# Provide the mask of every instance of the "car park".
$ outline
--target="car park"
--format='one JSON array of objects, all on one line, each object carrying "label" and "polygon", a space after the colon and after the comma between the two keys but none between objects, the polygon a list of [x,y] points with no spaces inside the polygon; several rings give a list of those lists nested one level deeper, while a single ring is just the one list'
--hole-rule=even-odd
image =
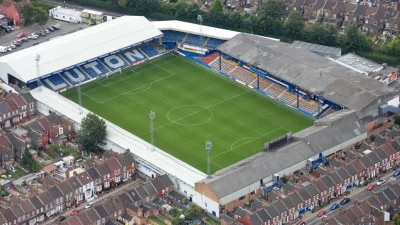
[{"label": "car park", "polygon": [[340,205],[344,205],[350,202],[352,200],[349,198],[344,198],[340,203]]},{"label": "car park", "polygon": [[21,38],[26,36],[26,33],[22,32],[23,33],[19,33],[17,36],[17,38]]},{"label": "car park", "polygon": [[339,208],[341,206],[337,203],[333,204],[330,208],[331,211],[333,211]]},{"label": "car park", "polygon": [[377,186],[380,186],[386,182],[387,181],[383,179],[379,179],[377,183]]}]

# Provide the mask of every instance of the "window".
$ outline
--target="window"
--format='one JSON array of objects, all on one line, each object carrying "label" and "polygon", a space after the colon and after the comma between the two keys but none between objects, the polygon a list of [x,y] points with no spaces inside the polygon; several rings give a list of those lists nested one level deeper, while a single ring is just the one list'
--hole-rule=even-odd
[{"label": "window", "polygon": [[238,199],[241,200],[245,199],[245,196],[242,196]]},{"label": "window", "polygon": [[374,25],[377,25],[377,21],[374,21]]},{"label": "window", "polygon": [[5,154],[5,159],[8,160],[8,154]]}]

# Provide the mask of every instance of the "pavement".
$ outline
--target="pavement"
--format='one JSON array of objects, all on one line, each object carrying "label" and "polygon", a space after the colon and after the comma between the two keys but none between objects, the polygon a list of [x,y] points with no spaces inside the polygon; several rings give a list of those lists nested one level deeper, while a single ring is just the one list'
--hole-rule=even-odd
[{"label": "pavement", "polygon": [[41,26],[37,24],[34,24],[30,26],[20,27],[15,27],[15,30],[11,32],[4,35],[0,36],[0,46],[8,46],[12,44],[17,38],[16,37],[18,34],[23,32],[27,34],[27,36],[34,32],[36,32],[46,27],[52,26],[56,24],[60,24],[60,30],[56,30],[50,33],[43,37],[41,36],[36,40],[29,40],[28,42],[24,42],[21,46],[14,49],[10,52],[4,53],[0,53],[0,57],[32,46],[37,43],[40,43],[48,41],[53,38],[77,31],[82,29],[88,26],[83,24],[75,24],[57,20],[49,19],[45,26]]},{"label": "pavement", "polygon": [[[102,194],[97,198],[90,202],[92,207],[97,206],[95,205],[100,204],[112,197],[117,195],[123,192],[127,189],[128,189],[132,186],[138,185],[138,184],[142,181],[138,179],[134,181],[134,180],[131,179],[124,183],[116,187],[116,188]],[[71,212],[76,209],[75,207],[71,207],[70,209],[61,213],[57,215],[54,215],[47,220],[39,224],[44,225],[50,225],[50,224],[54,225],[56,220],[61,216],[65,216],[68,218]],[[81,213],[87,209],[84,208],[87,203],[85,202],[78,207],[76,208],[79,209]]]},{"label": "pavement", "polygon": [[66,8],[69,8],[81,11],[85,9],[86,9],[103,12],[106,16],[107,15],[115,17],[120,17],[124,15],[124,14],[119,13],[112,11],[99,8],[90,6],[83,6],[76,3],[71,3],[66,1],[60,0],[40,0],[38,1],[52,3],[57,5],[64,6],[64,3]]},{"label": "pavement", "polygon": [[[351,198],[351,202],[345,205],[339,207],[342,208],[347,208],[352,206],[354,200],[358,200],[361,201],[368,198],[368,197],[372,196],[372,192],[367,190],[367,186],[363,186],[359,187],[354,187],[350,189],[350,194],[346,196],[342,196],[333,203],[336,203],[340,202],[343,198]],[[321,218],[323,217],[318,217],[317,215],[321,210],[325,210],[327,212],[326,216],[331,217],[341,212],[337,209],[333,211],[330,210],[331,205],[333,204],[332,202],[331,204],[324,207],[315,211],[314,213],[307,213],[303,214],[303,218],[302,220],[308,225],[317,225],[321,223]],[[400,176],[396,177],[393,177],[393,171],[390,170],[383,176],[379,179],[385,179],[386,181],[387,182],[380,186],[377,186],[374,190],[374,192],[379,192],[388,187],[388,182],[396,183],[400,181]],[[373,182],[376,184],[377,180]]]}]

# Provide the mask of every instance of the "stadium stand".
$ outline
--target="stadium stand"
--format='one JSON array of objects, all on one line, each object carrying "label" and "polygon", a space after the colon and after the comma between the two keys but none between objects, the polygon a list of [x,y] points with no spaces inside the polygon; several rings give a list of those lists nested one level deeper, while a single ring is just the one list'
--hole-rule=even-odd
[{"label": "stadium stand", "polygon": [[149,58],[155,56],[159,54],[157,50],[155,50],[153,46],[149,45],[146,45],[140,48]]},{"label": "stadium stand", "polygon": [[275,98],[276,98],[284,91],[286,90],[284,89],[277,84],[273,83],[272,85],[268,86],[265,90],[266,93],[271,96]]},{"label": "stadium stand", "polygon": [[184,44],[186,44],[194,46],[199,46],[203,47],[207,38],[207,37],[191,34],[188,34],[184,42]]},{"label": "stadium stand", "polygon": [[131,63],[134,63],[138,61],[145,60],[146,60],[146,57],[136,49],[128,49],[130,50],[126,50],[120,54],[125,58],[125,59]]},{"label": "stadium stand", "polygon": [[309,100],[309,101],[302,99],[300,99],[299,104],[300,109],[312,115],[314,115],[318,110],[318,106],[316,102],[312,101]]},{"label": "stadium stand", "polygon": [[[224,59],[223,58],[221,65],[222,63],[221,67],[222,71],[228,74],[229,72],[235,68],[235,66],[231,64]],[[219,60],[215,60],[209,65],[213,68],[217,70],[219,70]]]},{"label": "stadium stand", "polygon": [[81,66],[82,69],[88,74],[92,77],[96,77],[100,75],[102,75],[108,72],[104,65],[97,60],[94,61],[89,63]]},{"label": "stadium stand", "polygon": [[287,91],[285,91],[279,96],[280,100],[284,101],[286,104],[290,105],[294,105],[296,103],[297,99],[295,95]]},{"label": "stadium stand", "polygon": [[113,54],[113,55],[108,56],[101,59],[100,59],[103,64],[107,66],[110,70],[111,71],[128,66],[128,64],[121,58],[117,55]]},{"label": "stadium stand", "polygon": [[248,85],[249,84],[253,82],[256,78],[256,75],[253,74],[249,71],[241,67],[237,67],[229,74],[232,76]]},{"label": "stadium stand", "polygon": [[213,38],[209,38],[209,40],[207,42],[204,47],[208,49],[213,49],[217,48],[217,47],[225,42],[225,40],[221,40]]},{"label": "stadium stand", "polygon": [[168,30],[166,31],[161,31],[165,34],[164,35],[162,39],[162,40],[166,42],[182,42],[186,35],[186,33],[176,31],[172,31]]},{"label": "stadium stand", "polygon": [[61,73],[61,76],[67,80],[70,84],[75,85],[79,83],[79,79],[81,79],[81,82],[83,82],[90,79],[85,73],[78,68],[74,68],[72,69],[71,69]]},{"label": "stadium stand", "polygon": [[195,58],[197,59],[205,63],[205,64],[209,64],[215,60],[218,57],[219,53],[217,52],[215,52],[205,57],[199,57]]},{"label": "stadium stand", "polygon": [[57,91],[66,88],[70,87],[69,86],[62,77],[58,74],[55,74],[53,75],[43,79],[41,79],[42,84],[54,91]]}]

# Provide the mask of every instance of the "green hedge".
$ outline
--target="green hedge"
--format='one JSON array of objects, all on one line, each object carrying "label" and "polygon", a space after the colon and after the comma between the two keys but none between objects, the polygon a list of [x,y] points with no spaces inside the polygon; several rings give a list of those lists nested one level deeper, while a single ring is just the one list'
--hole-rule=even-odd
[{"label": "green hedge", "polygon": [[388,63],[388,65],[395,67],[399,65],[400,65],[400,59],[397,57],[377,52],[357,52],[357,54],[361,56],[376,62],[379,63]]}]

